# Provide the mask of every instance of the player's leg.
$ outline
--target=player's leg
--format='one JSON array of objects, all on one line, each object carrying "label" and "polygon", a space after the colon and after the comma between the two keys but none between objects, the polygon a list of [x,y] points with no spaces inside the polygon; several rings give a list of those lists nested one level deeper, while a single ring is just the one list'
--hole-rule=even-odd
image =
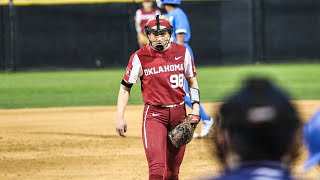
[{"label": "player's leg", "polygon": [[189,106],[191,109],[192,107],[191,100],[189,96],[188,82],[187,81],[185,77],[184,80],[184,90],[186,93],[185,99],[183,100],[185,100],[185,104]]},{"label": "player's leg", "polygon": [[[176,180],[178,179],[180,166],[182,162],[184,155],[186,146],[184,146],[178,149],[173,146],[171,142],[167,142],[167,156],[166,171],[165,178],[168,179],[172,180]],[[185,106],[184,105],[173,108],[170,108],[170,119],[168,129],[168,131],[172,130],[173,128],[181,122],[186,114]]]},{"label": "player's leg", "polygon": [[184,155],[186,147],[186,145],[178,149],[174,147],[171,143],[168,143],[167,148],[167,168],[165,176],[166,179],[171,180],[178,180],[179,178],[179,174],[180,166],[182,162]]},{"label": "player's leg", "polygon": [[164,108],[159,108],[149,105],[145,105],[143,116],[142,132],[143,142],[144,147],[149,169],[149,180],[163,179],[165,173],[166,157],[167,135],[167,131],[166,127],[168,120],[168,113],[162,111],[160,110]]},{"label": "player's leg", "polygon": [[214,123],[214,121],[212,117],[211,116],[207,116],[202,106],[200,104],[200,113],[201,119],[204,115],[206,119],[202,119],[202,125],[201,130],[200,137],[204,137],[208,135],[209,134]]}]

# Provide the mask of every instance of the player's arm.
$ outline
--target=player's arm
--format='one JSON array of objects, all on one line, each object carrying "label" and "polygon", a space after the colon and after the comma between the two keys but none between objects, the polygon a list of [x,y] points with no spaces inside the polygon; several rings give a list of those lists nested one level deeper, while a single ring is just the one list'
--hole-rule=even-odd
[{"label": "player's arm", "polygon": [[197,73],[196,72],[194,61],[193,61],[190,53],[188,49],[186,48],[184,64],[184,68],[185,68],[184,74],[188,83],[189,89],[189,94],[193,107],[192,114],[199,115],[200,113],[200,93],[198,83],[196,77]]},{"label": "player's arm", "polygon": [[143,36],[144,36],[140,25],[141,23],[141,15],[142,17],[141,11],[139,8],[136,12],[135,19],[135,28],[136,30],[138,43],[140,47],[143,45]]},{"label": "player's arm", "polygon": [[175,32],[176,36],[176,42],[181,45],[184,45],[185,40],[188,29],[189,23],[187,17],[183,14],[179,13],[175,18],[174,23]]},{"label": "player's arm", "polygon": [[196,77],[195,76],[193,77],[186,78],[189,85],[189,93],[191,101],[193,106],[192,110],[192,114],[199,115],[200,113],[200,93],[199,88]]},{"label": "player's arm", "polygon": [[125,80],[122,80],[122,83],[121,83],[118,95],[117,108],[117,114],[116,123],[115,127],[117,132],[120,136],[124,136],[124,134],[127,130],[127,126],[126,122],[124,118],[124,114],[129,98],[132,84],[127,83]]},{"label": "player's arm", "polygon": [[142,74],[142,70],[140,60],[137,54],[135,53],[131,55],[126,71],[121,82],[121,83],[118,95],[117,108],[116,122],[115,127],[117,132],[120,136],[124,136],[124,134],[127,130],[127,126],[126,122],[124,118],[124,113],[129,99],[130,93],[131,88],[134,83],[136,83],[138,76],[139,78]]},{"label": "player's arm", "polygon": [[176,33],[177,42],[178,44],[183,45],[184,45],[185,39],[185,33],[178,33],[177,35]]},{"label": "player's arm", "polygon": [[141,11],[139,8],[136,12],[135,17],[135,27],[137,34],[142,33],[142,30],[140,25],[141,21],[141,15],[142,17]]}]

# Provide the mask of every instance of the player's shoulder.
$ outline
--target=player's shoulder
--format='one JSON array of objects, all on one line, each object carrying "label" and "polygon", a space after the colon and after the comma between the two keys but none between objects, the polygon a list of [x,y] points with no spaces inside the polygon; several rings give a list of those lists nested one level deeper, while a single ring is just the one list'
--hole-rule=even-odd
[{"label": "player's shoulder", "polygon": [[179,15],[185,15],[187,14],[183,11],[184,10],[179,7],[178,7],[174,9],[175,10],[171,12],[174,14]]},{"label": "player's shoulder", "polygon": [[136,14],[141,14],[142,13],[142,9],[141,8],[136,10]]},{"label": "player's shoulder", "polygon": [[130,59],[135,58],[133,57],[141,53],[141,49],[144,47],[141,48],[137,50],[133,53],[131,54]]},{"label": "player's shoulder", "polygon": [[172,48],[178,50],[176,49],[186,50],[186,46],[182,45],[179,44],[175,42],[171,42],[172,44],[171,43]]},{"label": "player's shoulder", "polygon": [[186,47],[186,46],[178,44],[179,43],[172,42],[172,46],[174,51],[177,52],[184,54],[186,53],[187,50],[189,53],[190,53]]},{"label": "player's shoulder", "polygon": [[135,51],[140,54],[142,53],[149,52],[151,47],[149,46],[151,45],[146,45],[142,46],[139,50]]},{"label": "player's shoulder", "polygon": [[171,22],[173,19],[175,19],[175,21],[183,22],[187,22],[188,21],[188,17],[187,16],[183,10],[181,8],[177,7],[176,9],[169,14],[168,13],[169,19],[172,18]]},{"label": "player's shoulder", "polygon": [[154,14],[155,13],[160,12],[157,8],[153,8],[151,12]]},{"label": "player's shoulder", "polygon": [[141,48],[137,50],[131,55],[131,59],[132,58],[137,55],[139,56],[140,55],[142,51]]},{"label": "player's shoulder", "polygon": [[159,9],[155,8],[154,7],[156,14],[159,14],[160,16],[161,12]]},{"label": "player's shoulder", "polygon": [[148,57],[152,57],[155,56],[155,52],[156,54],[155,50],[154,50],[148,45],[146,45],[142,47],[133,54],[136,54],[139,58],[139,59]]},{"label": "player's shoulder", "polygon": [[170,50],[165,53],[168,54],[175,54],[177,56],[184,56],[187,50],[188,49],[184,46],[174,42],[172,42]]},{"label": "player's shoulder", "polygon": [[282,167],[282,165],[278,163],[270,162],[254,162],[252,163],[246,163],[235,169],[226,171],[224,174],[219,177],[214,179],[215,180],[243,180],[257,178],[257,179],[262,178],[277,180],[294,180],[294,179],[291,175],[289,169]]},{"label": "player's shoulder", "polygon": [[179,7],[176,7],[174,10],[174,11],[179,12],[183,12],[184,13],[183,9]]}]

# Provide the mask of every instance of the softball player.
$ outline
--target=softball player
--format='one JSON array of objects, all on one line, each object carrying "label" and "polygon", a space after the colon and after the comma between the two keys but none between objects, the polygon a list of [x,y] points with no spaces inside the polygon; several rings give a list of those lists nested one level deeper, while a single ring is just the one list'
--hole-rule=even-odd
[{"label": "softball player", "polygon": [[[181,4],[181,0],[157,0],[157,3],[158,7],[161,7],[165,9],[167,13],[165,15],[170,21],[173,26],[174,30],[174,32],[172,36],[172,41],[185,46],[189,51],[192,57],[193,60],[194,58],[193,53],[191,48],[188,43],[191,37],[191,32],[189,23],[187,15],[184,12],[180,7],[177,7]],[[204,109],[200,104],[200,116],[202,120],[202,127],[200,135],[195,133],[193,137],[204,137],[208,135],[210,131],[213,124],[213,119],[210,115],[209,117],[204,110]],[[185,95],[185,102],[188,106],[192,108],[192,106],[190,98],[188,94],[188,85],[186,81],[185,84],[184,90],[186,91],[187,95],[186,97]]]},{"label": "softball player", "polygon": [[153,1],[151,0],[143,0],[142,4],[142,8],[141,8],[136,11],[135,18],[135,27],[137,34],[138,43],[140,48],[143,46],[148,44],[148,40],[144,32],[144,28],[149,19],[151,19],[156,15],[160,15],[160,11],[157,9],[152,7]]},{"label": "softball player", "polygon": [[142,97],[145,104],[143,113],[142,132],[143,142],[146,156],[149,168],[149,179],[178,179],[179,171],[184,155],[186,146],[179,148],[175,148],[168,140],[167,135],[176,125],[180,124],[186,115],[184,98],[186,94],[183,88],[184,84],[184,78],[187,79],[190,89],[191,99],[193,106],[192,114],[199,115],[199,92],[197,83],[195,66],[190,53],[186,47],[170,41],[173,29],[169,21],[163,16],[158,16],[148,22],[145,29],[149,42],[149,46],[144,46],[133,54],[131,56],[119,90],[117,110],[116,130],[119,135],[123,136],[127,129],[127,125],[124,119],[124,112],[128,101],[131,87],[140,77]]}]

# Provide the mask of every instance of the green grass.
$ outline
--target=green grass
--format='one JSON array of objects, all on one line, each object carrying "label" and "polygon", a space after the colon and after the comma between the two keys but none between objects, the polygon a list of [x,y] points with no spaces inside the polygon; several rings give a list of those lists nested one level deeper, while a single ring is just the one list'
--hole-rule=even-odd
[{"label": "green grass", "polygon": [[[115,70],[79,71],[40,72],[0,73],[0,108],[50,107],[75,106],[106,105],[116,105],[118,90],[125,69],[117,69]],[[198,67],[198,80],[201,91],[201,98],[202,102],[220,101],[227,95],[239,86],[242,79],[248,76],[257,75],[264,75],[271,78],[282,87],[290,92],[292,99],[320,99],[320,64],[279,64],[277,65],[258,65],[236,66],[202,67]],[[142,104],[140,89],[140,83],[133,86],[129,104]]]}]

